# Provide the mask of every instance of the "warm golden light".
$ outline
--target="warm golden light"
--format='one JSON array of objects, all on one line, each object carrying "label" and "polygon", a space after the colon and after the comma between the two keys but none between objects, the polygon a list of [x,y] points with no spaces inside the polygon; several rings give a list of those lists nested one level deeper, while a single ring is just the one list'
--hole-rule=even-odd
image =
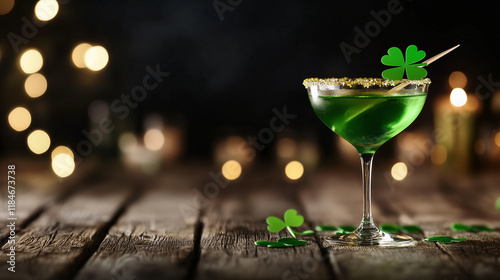
[{"label": "warm golden light", "polygon": [[496,132],[496,133],[494,137],[494,141],[497,147],[500,147],[500,131]]},{"label": "warm golden light", "polygon": [[278,141],[277,146],[277,153],[279,157],[284,158],[289,158],[293,156],[296,152],[297,148],[297,144],[296,141],[290,138],[283,138]]},{"label": "warm golden light", "polygon": [[287,177],[288,178],[292,180],[296,180],[302,177],[304,172],[304,169],[303,164],[297,161],[292,161],[288,163],[285,168],[285,174]]},{"label": "warm golden light", "polygon": [[25,90],[29,97],[36,98],[42,95],[46,92],[47,88],[47,81],[43,75],[38,73],[37,73],[30,75],[26,80],[24,86]]},{"label": "warm golden light", "polygon": [[72,60],[76,67],[81,68],[85,68],[86,66],[84,58],[85,56],[86,51],[92,47],[90,44],[86,43],[81,43],[74,48],[72,54]]},{"label": "warm golden light", "polygon": [[135,151],[138,147],[138,143],[137,138],[134,134],[129,132],[124,132],[126,133],[121,134],[118,140],[118,145],[120,149],[123,153],[129,153]]},{"label": "warm golden light", "polygon": [[73,159],[74,159],[74,155],[71,149],[65,146],[58,146],[52,151],[51,155],[51,159],[54,159],[54,157],[60,154],[64,154],[68,155]]},{"label": "warm golden light", "polygon": [[391,170],[391,174],[394,179],[398,181],[404,180],[407,175],[408,171],[406,164],[402,162],[397,162],[399,163],[394,164]]},{"label": "warm golden light", "polygon": [[43,64],[43,58],[41,54],[38,50],[34,49],[29,49],[22,54],[20,60],[20,65],[22,69],[25,73],[30,74],[37,72],[42,68]]},{"label": "warm golden light", "polygon": [[98,71],[103,69],[107,64],[109,60],[109,58],[108,53],[104,47],[100,46],[93,46],[86,51],[84,57],[84,61],[87,68],[93,71]]},{"label": "warm golden light", "polygon": [[453,106],[460,107],[464,106],[467,102],[467,95],[465,91],[461,88],[456,88],[454,89],[453,89],[450,95],[450,101]]},{"label": "warm golden light", "polygon": [[1,1],[0,2],[0,15],[5,15],[9,13],[12,9],[14,5],[15,1],[13,0],[3,0]]},{"label": "warm golden light", "polygon": [[22,107],[17,107],[10,112],[8,116],[8,121],[11,128],[17,131],[23,131],[29,127],[31,123],[31,115],[29,111],[26,108]]},{"label": "warm golden light", "polygon": [[449,83],[452,89],[453,88],[463,88],[466,86],[467,82],[467,78],[463,72],[459,71],[455,71],[451,73],[449,77]]},{"label": "warm golden light", "polygon": [[50,138],[48,134],[45,131],[41,130],[35,130],[28,136],[27,141],[28,146],[31,151],[36,154],[41,154],[45,152],[49,149],[50,145]]},{"label": "warm golden light", "polygon": [[59,8],[58,2],[55,0],[39,0],[35,7],[35,16],[41,21],[48,21],[52,19],[57,15]]},{"label": "warm golden light", "polygon": [[60,153],[55,156],[52,160],[52,164],[51,165],[53,170],[56,175],[62,178],[67,177],[72,174],[75,168],[75,163],[73,158],[69,155],[65,153]]},{"label": "warm golden light", "polygon": [[152,151],[156,151],[160,150],[163,146],[165,141],[163,133],[158,129],[149,129],[144,135],[144,144],[146,148]]},{"label": "warm golden light", "polygon": [[229,180],[235,180],[240,177],[240,176],[242,172],[242,168],[239,162],[235,160],[230,160],[226,162],[225,162],[222,167],[222,173],[225,178]]},{"label": "warm golden light", "polygon": [[445,146],[441,144],[436,144],[433,149],[431,155],[431,161],[436,165],[440,165],[446,162],[447,158],[447,150]]}]

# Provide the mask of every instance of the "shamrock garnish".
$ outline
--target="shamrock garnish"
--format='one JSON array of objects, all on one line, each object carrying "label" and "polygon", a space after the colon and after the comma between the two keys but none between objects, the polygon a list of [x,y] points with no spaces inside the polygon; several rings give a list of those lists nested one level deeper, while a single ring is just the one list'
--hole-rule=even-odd
[{"label": "shamrock garnish", "polygon": [[406,75],[409,80],[419,80],[423,78],[427,75],[427,71],[420,66],[427,66],[427,63],[416,63],[424,58],[426,54],[424,51],[420,50],[415,45],[411,45],[407,47],[405,57],[399,48],[395,47],[391,47],[388,51],[388,55],[384,55],[381,59],[382,63],[387,66],[396,66],[396,67],[388,69],[382,72],[382,77],[386,79],[393,80],[402,80],[406,69]]},{"label": "shamrock garnish", "polygon": [[303,232],[297,232],[290,227],[297,227],[301,226],[304,222],[304,216],[298,215],[296,209],[287,209],[284,215],[284,221],[277,217],[273,216],[267,217],[266,221],[268,225],[268,230],[271,232],[278,232],[282,230],[286,227],[287,229],[294,238],[297,235],[305,235],[315,233],[311,230],[307,230]]},{"label": "shamrock garnish", "polygon": [[459,242],[464,241],[467,239],[465,238],[460,238],[456,239],[449,236],[438,236],[434,237],[430,237],[425,239],[425,241],[432,242],[437,242],[445,244],[448,244],[454,242]]},{"label": "shamrock garnish", "polygon": [[497,205],[495,205],[497,210],[500,211],[500,197],[498,197],[495,204]]}]

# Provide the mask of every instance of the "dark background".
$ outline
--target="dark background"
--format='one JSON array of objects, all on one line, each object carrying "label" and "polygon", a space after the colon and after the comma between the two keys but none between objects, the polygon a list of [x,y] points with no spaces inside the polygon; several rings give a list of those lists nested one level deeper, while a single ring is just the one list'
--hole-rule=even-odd
[{"label": "dark background", "polygon": [[[448,83],[448,74],[459,69],[470,79],[465,90],[472,94],[480,83],[477,77],[492,75],[494,81],[499,80],[500,44],[500,4],[495,1],[401,1],[402,12],[392,16],[389,24],[381,29],[359,53],[351,56],[352,61],[348,64],[339,46],[342,41],[354,46],[355,27],[364,28],[373,18],[371,11],[387,10],[388,1],[313,1],[299,0],[277,1],[236,1],[232,11],[224,11],[222,22],[212,1],[121,1],[74,0],[60,2],[59,13],[19,49],[38,48],[44,57],[44,65],[40,72],[48,79],[48,91],[42,96],[32,100],[24,93],[23,84],[26,76],[18,67],[19,54],[15,53],[6,36],[11,32],[21,35],[22,17],[32,20],[35,1],[17,1],[11,13],[0,17],[0,106],[3,119],[0,123],[2,132],[0,153],[4,155],[32,155],[24,142],[30,129],[43,128],[51,135],[53,145],[64,144],[72,147],[85,137],[80,132],[88,127],[87,107],[93,100],[100,99],[110,103],[124,93],[129,94],[133,87],[142,83],[146,66],[161,65],[161,70],[171,73],[121,125],[141,133],[143,118],[152,112],[160,113],[169,121],[186,126],[186,156],[191,157],[207,157],[211,155],[213,142],[222,135],[239,134],[246,137],[269,125],[273,109],[287,107],[287,111],[298,116],[289,126],[299,133],[304,132],[315,134],[322,144],[322,150],[328,155],[333,135],[316,117],[310,106],[302,81],[309,77],[371,76],[378,77],[385,68],[379,60],[392,45],[403,48],[413,43],[427,52],[428,58],[457,44],[461,47],[427,68],[432,83],[424,111],[410,129],[432,125],[432,103],[439,96],[448,95],[451,89]],[[71,51],[80,41],[105,46],[111,59],[105,69],[95,73],[74,67],[71,61]],[[29,107],[33,120],[29,130],[16,133],[8,127],[7,114],[14,106]],[[480,117],[486,122],[498,122],[487,108]]]}]

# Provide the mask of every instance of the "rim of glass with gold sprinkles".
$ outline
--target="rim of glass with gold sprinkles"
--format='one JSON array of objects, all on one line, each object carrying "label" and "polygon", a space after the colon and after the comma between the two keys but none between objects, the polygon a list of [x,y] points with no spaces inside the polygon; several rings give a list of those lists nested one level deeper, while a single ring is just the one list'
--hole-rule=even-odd
[{"label": "rim of glass with gold sprinkles", "polygon": [[431,80],[427,78],[419,80],[409,80],[405,79],[401,80],[391,80],[380,78],[350,78],[344,77],[342,78],[308,78],[303,81],[303,85],[307,88],[311,86],[338,86],[338,85],[350,87],[355,86],[362,86],[366,88],[373,86],[386,87],[392,86],[396,86],[402,83],[416,85],[427,85],[431,83]]}]

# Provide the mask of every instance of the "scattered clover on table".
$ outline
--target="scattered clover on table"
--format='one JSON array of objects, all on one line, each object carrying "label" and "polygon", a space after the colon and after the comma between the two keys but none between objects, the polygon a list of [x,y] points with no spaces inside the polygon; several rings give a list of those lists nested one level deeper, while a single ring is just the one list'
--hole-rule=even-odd
[{"label": "scattered clover on table", "polygon": [[465,241],[467,239],[465,238],[458,238],[456,239],[449,236],[437,236],[435,237],[430,237],[425,239],[425,241],[432,242],[437,242],[441,243],[446,244],[457,242]]},{"label": "scattered clover on table", "polygon": [[314,234],[314,230],[308,230],[301,232],[296,231],[291,228],[301,226],[304,222],[304,218],[302,215],[298,215],[296,209],[287,209],[284,214],[284,220],[274,216],[271,216],[266,219],[268,225],[267,229],[271,232],[276,233],[286,228],[293,237],[294,238],[281,238],[276,241],[271,241],[263,240],[255,241],[255,245],[271,247],[271,248],[280,247],[300,246],[307,245],[307,241],[297,239],[297,235],[307,235]]},{"label": "scattered clover on table", "polygon": [[467,225],[460,223],[452,223],[451,227],[453,231],[470,231],[474,232],[485,231],[493,231],[494,229],[484,225]]},{"label": "scattered clover on table", "polygon": [[406,48],[405,56],[403,56],[403,52],[399,48],[395,47],[391,47],[388,51],[388,55],[384,55],[381,59],[382,63],[387,66],[396,66],[392,68],[382,71],[382,77],[389,80],[402,80],[405,72],[406,71],[407,78],[410,80],[419,80],[423,78],[427,75],[427,71],[422,67],[427,65],[427,63],[416,63],[425,57],[426,53],[422,50],[418,50],[417,46],[411,45]]},{"label": "scattered clover on table", "polygon": [[337,227],[329,225],[319,225],[315,227],[316,231],[334,231],[334,234],[349,234],[353,231],[357,229],[357,227],[355,226],[349,225],[337,226]]},{"label": "scattered clover on table", "polygon": [[401,231],[407,233],[418,233],[422,232],[422,230],[419,226],[413,225],[398,225],[385,223],[380,225],[380,230],[381,230],[387,233],[392,234],[398,233]]}]

